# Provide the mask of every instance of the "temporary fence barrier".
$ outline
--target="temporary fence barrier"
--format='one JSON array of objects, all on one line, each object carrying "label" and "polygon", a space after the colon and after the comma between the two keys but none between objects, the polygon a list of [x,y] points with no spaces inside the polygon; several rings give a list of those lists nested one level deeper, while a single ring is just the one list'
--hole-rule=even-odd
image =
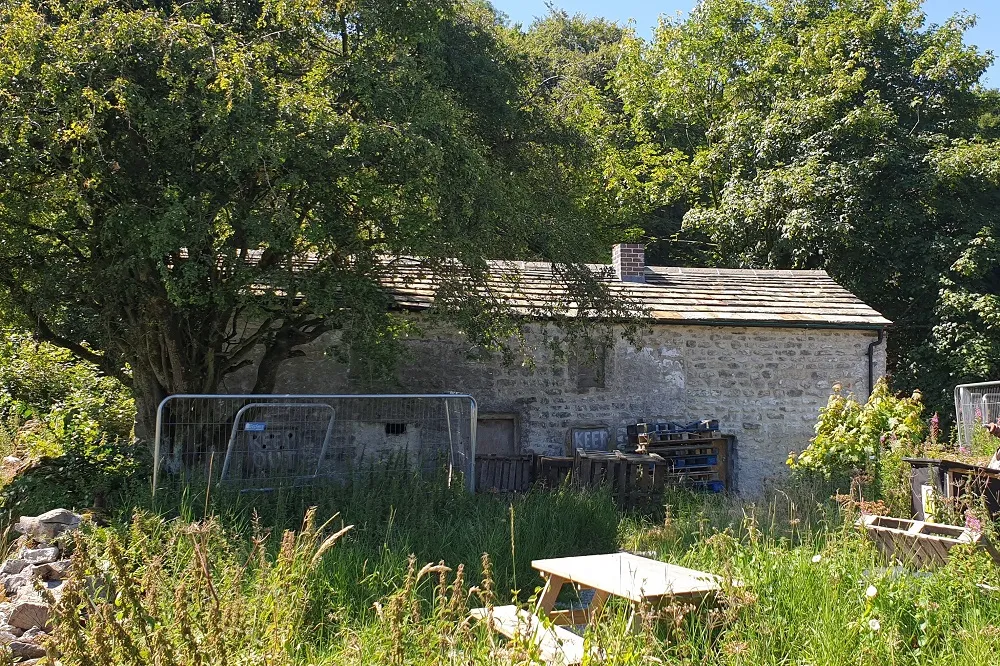
[{"label": "temporary fence barrier", "polygon": [[477,407],[474,397],[463,394],[270,395],[180,394],[167,397],[158,406],[155,433],[153,483],[154,494],[166,476],[186,482],[198,480],[250,490],[349,480],[356,473],[388,461],[403,458],[408,467],[429,473],[444,468],[450,481],[461,475],[469,491],[475,491],[475,451]]},{"label": "temporary fence barrier", "polygon": [[971,448],[975,427],[1000,421],[1000,381],[985,382],[960,385],[956,386],[954,393],[956,416],[956,425],[959,445],[964,447]]}]

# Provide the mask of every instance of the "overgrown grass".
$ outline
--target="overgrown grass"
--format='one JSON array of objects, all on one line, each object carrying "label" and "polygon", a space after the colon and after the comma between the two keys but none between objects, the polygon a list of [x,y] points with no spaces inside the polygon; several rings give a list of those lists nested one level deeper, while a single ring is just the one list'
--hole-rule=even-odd
[{"label": "overgrown grass", "polygon": [[[678,604],[644,612],[639,633],[627,632],[628,608],[616,603],[587,637],[614,664],[962,664],[993,664],[1000,631],[1000,596],[978,584],[1000,586],[996,568],[979,553],[957,551],[948,566],[928,574],[888,566],[853,525],[854,514],[807,487],[778,492],[756,503],[681,493],[671,495],[663,512],[654,517],[617,514],[607,496],[568,490],[517,497],[471,496],[438,483],[397,475],[313,494],[286,491],[275,496],[188,495],[184,500],[158,496],[159,509],[183,507],[162,517],[146,509],[137,518],[94,531],[81,545],[79,573],[115,592],[113,609],[89,611],[102,621],[77,623],[68,608],[61,616],[59,636],[66,654],[63,663],[218,663],[263,664],[478,664],[531,663],[531,647],[503,641],[465,620],[470,604],[529,602],[540,580],[530,568],[531,559],[629,549],[743,582],[726,588],[717,605],[700,609]],[[322,531],[309,521],[297,536],[280,536],[285,527],[299,527],[308,504],[316,503],[319,519],[342,513]],[[355,526],[319,557],[320,543],[349,525]],[[211,643],[196,660],[200,642]]]}]

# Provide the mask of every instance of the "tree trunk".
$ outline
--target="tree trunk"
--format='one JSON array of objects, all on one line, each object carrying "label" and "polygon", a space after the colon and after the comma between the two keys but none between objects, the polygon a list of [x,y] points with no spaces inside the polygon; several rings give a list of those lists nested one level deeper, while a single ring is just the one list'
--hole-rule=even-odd
[{"label": "tree trunk", "polygon": [[143,360],[139,359],[133,366],[133,394],[136,410],[134,426],[134,435],[137,441],[145,442],[150,448],[150,452],[153,452],[157,411],[160,404],[169,394],[168,390],[160,384],[153,374],[147,370],[141,370]]}]

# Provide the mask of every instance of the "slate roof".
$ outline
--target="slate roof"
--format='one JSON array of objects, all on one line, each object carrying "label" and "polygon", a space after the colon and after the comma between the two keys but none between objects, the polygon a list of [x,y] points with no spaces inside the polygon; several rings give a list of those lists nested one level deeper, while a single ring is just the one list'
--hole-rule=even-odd
[{"label": "slate roof", "polygon": [[[867,329],[881,329],[892,323],[838,284],[823,270],[769,270],[665,267],[646,266],[644,283],[621,282],[615,278],[611,265],[590,265],[590,269],[622,301],[638,307],[657,323]],[[489,263],[489,288],[492,296],[525,313],[537,314],[538,310],[565,300],[566,282],[552,264],[533,262],[494,262]],[[427,309],[433,305],[439,281],[415,260],[394,262],[392,276],[385,279],[384,285],[401,308],[413,310]]]}]

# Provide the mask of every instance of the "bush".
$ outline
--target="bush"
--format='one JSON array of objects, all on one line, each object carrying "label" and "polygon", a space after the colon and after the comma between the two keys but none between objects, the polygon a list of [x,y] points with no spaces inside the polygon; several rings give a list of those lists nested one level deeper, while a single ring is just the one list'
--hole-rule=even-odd
[{"label": "bush", "polygon": [[[801,454],[791,453],[788,462],[793,471],[802,476],[821,477],[826,480],[851,477],[873,482],[878,495],[889,499],[891,507],[902,509],[903,498],[899,489],[901,477],[905,472],[902,457],[921,452],[927,433],[927,427],[923,419],[923,405],[918,391],[910,397],[897,397],[890,392],[886,381],[882,379],[876,385],[867,402],[861,405],[853,395],[843,395],[840,385],[835,386],[826,407],[822,408],[816,426],[816,436]],[[908,507],[909,489],[905,489],[905,506]]]},{"label": "bush", "polygon": [[146,468],[148,455],[142,447],[132,444],[131,434],[135,405],[127,388],[115,379],[101,374],[93,365],[78,360],[69,352],[49,344],[36,342],[29,335],[15,333],[0,342],[0,441],[5,446],[3,455],[14,455],[27,461],[0,494],[0,504],[7,510],[22,513],[49,509],[56,505],[76,507],[97,503],[105,496],[132,481]]}]

